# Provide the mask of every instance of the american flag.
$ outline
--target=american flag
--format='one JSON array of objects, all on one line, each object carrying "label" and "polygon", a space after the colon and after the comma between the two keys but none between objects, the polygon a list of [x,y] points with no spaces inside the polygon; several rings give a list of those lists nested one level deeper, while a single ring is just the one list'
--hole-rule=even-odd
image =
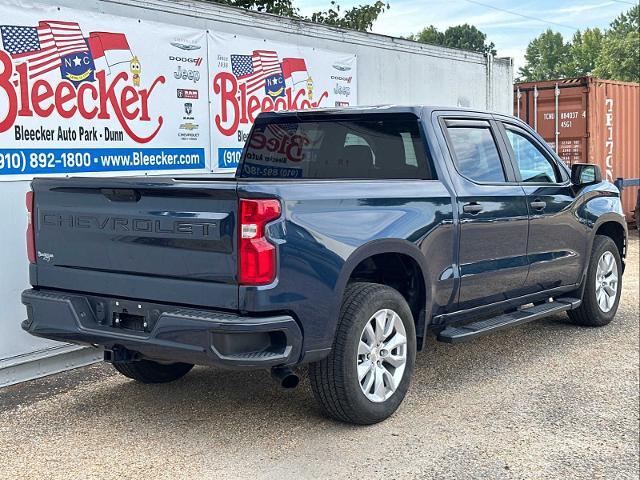
[{"label": "american flag", "polygon": [[4,48],[17,63],[26,63],[28,68],[30,78],[38,77],[61,66],[61,57],[77,53],[88,52],[88,48],[79,25],[74,22],[52,21],[40,21],[37,27],[4,25],[0,27],[0,34]]},{"label": "american flag", "polygon": [[282,72],[276,51],[255,50],[252,55],[231,55],[231,62],[232,72],[242,83],[246,84],[247,93],[250,94],[264,87],[266,79],[271,76]]}]

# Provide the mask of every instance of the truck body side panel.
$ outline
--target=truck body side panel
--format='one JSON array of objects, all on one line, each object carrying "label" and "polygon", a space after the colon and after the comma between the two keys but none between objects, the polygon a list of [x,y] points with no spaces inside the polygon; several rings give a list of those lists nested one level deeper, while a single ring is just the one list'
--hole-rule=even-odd
[{"label": "truck body side panel", "polygon": [[344,286],[349,275],[356,266],[352,260],[356,255],[360,258],[379,253],[376,245],[382,245],[385,252],[416,252],[415,258],[423,257],[422,269],[427,281],[428,312],[439,311],[449,304],[454,287],[453,264],[453,218],[450,194],[440,181],[406,180],[350,180],[346,181],[280,181],[241,182],[238,187],[239,196],[275,195],[283,200],[284,222],[273,224],[270,233],[278,244],[279,267],[278,280],[268,287],[240,287],[240,309],[257,313],[282,310],[292,311],[303,323],[305,350],[327,348],[332,344]]}]

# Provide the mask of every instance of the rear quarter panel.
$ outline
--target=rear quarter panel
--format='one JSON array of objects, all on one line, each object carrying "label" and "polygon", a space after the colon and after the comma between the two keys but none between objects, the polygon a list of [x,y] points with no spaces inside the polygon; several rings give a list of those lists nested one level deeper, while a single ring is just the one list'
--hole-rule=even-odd
[{"label": "rear quarter panel", "polygon": [[427,288],[427,311],[437,311],[450,303],[454,286],[452,259],[454,246],[452,201],[449,193],[441,181],[411,180],[318,180],[314,181],[280,181],[240,182],[238,188],[240,197],[278,196],[282,201],[283,217],[269,226],[270,237],[278,244],[279,268],[277,279],[273,284],[261,287],[240,287],[239,308],[248,312],[289,311],[298,319],[304,331],[305,344],[303,350],[309,351],[326,349],[332,345],[344,288],[351,273],[360,261],[376,253],[393,252],[403,253],[415,259],[422,268]]}]

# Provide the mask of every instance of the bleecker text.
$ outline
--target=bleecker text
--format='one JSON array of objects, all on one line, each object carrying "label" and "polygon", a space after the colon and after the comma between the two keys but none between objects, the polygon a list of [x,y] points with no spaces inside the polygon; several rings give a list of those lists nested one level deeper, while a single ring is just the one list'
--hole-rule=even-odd
[{"label": "bleecker text", "polygon": [[324,99],[328,98],[328,92],[322,92],[314,102],[305,98],[306,90],[302,89],[295,91],[290,87],[286,88],[284,97],[271,98],[267,96],[261,99],[257,96],[248,94],[246,84],[240,84],[232,74],[227,72],[220,72],[213,79],[213,92],[220,97],[220,114],[216,115],[214,120],[219,132],[226,136],[230,136],[235,134],[240,124],[254,123],[255,118],[260,112],[292,110],[315,108],[319,106]]},{"label": "bleecker text", "polygon": [[165,83],[165,76],[159,76],[154,80],[149,88],[139,90],[127,84],[129,77],[128,73],[122,72],[114,76],[109,83],[104,71],[100,71],[95,74],[97,85],[87,82],[81,84],[76,88],[70,81],[62,80],[56,86],[41,78],[30,84],[26,63],[18,64],[15,69],[18,74],[17,87],[12,83],[13,67],[11,59],[4,51],[0,51],[0,64],[2,68],[0,75],[0,95],[8,99],[8,109],[0,113],[0,134],[14,126],[17,117],[34,117],[47,118],[55,111],[61,118],[68,119],[78,116],[87,120],[99,119],[108,121],[114,115],[126,134],[137,143],[147,143],[157,135],[163,123],[163,117],[159,115],[155,121],[157,125],[150,135],[142,136],[135,133],[131,125],[136,122],[150,122],[149,109],[149,99],[157,85]]}]

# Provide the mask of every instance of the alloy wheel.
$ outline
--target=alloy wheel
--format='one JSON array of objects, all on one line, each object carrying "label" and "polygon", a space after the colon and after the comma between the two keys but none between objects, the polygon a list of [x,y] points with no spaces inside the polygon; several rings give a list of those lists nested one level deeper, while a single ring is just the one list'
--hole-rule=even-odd
[{"label": "alloy wheel", "polygon": [[402,380],[407,360],[407,340],[405,327],[400,316],[394,311],[390,309],[383,309],[376,312],[365,325],[360,338],[357,356],[357,366],[358,378],[362,392],[371,402],[383,402],[393,395]]}]

